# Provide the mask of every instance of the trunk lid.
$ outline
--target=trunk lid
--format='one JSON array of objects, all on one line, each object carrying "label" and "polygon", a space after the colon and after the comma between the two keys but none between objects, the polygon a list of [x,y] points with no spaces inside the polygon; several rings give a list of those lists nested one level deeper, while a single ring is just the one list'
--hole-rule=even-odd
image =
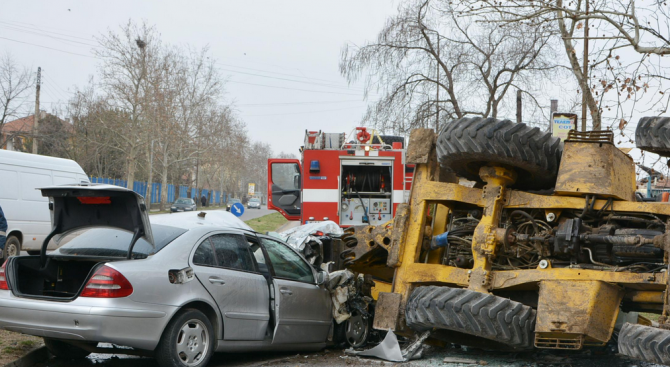
[{"label": "trunk lid", "polygon": [[143,197],[131,190],[113,185],[85,184],[74,185],[54,186],[41,188],[42,195],[50,198],[50,205],[52,220],[52,230],[43,243],[41,250],[41,265],[45,266],[47,245],[52,238],[58,240],[63,236],[73,231],[91,227],[105,227],[121,229],[133,233],[132,239],[128,245],[128,258],[131,258],[132,248],[139,238],[143,238],[153,246],[154,241],[148,216],[148,211],[144,203]]}]

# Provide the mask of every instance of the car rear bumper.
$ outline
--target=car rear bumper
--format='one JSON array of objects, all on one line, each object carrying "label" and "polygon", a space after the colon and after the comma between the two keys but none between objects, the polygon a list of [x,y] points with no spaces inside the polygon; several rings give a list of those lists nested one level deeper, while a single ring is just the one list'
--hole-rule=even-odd
[{"label": "car rear bumper", "polygon": [[31,335],[50,338],[112,343],[145,350],[154,350],[168,321],[177,309],[176,307],[134,302],[127,299],[80,299],[70,302],[60,302],[24,299],[11,296],[7,297],[0,296],[0,328]]}]

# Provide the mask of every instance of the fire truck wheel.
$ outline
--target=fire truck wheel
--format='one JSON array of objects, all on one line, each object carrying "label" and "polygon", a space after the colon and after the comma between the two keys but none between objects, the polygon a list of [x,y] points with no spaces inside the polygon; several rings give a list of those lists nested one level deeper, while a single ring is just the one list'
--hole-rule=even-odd
[{"label": "fire truck wheel", "polygon": [[632,358],[648,362],[666,365],[670,365],[670,330],[636,324],[625,323],[619,334],[618,343],[619,353],[623,354]]},{"label": "fire truck wheel", "polygon": [[670,117],[642,117],[637,126],[635,135],[636,147],[642,150],[658,154],[665,157],[670,157]]},{"label": "fire truck wheel", "polygon": [[510,187],[534,190],[552,188],[555,184],[563,148],[562,141],[537,127],[532,127],[507,120],[501,120],[490,118],[473,117],[455,120],[445,125],[440,134],[437,141],[437,154],[443,169],[451,170],[460,176],[469,180],[481,182],[478,170],[483,166],[500,165],[517,169],[517,182]]},{"label": "fire truck wheel", "polygon": [[420,331],[434,328],[451,330],[491,340],[508,345],[516,349],[529,349],[533,347],[536,312],[530,307],[508,299],[465,289],[435,286],[423,286],[415,289],[409,298],[405,312],[407,325],[414,330]]}]

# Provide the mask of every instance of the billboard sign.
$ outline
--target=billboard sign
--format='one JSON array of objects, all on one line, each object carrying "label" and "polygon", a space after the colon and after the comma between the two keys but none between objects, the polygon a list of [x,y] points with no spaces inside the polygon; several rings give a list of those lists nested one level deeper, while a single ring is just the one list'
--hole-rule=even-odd
[{"label": "billboard sign", "polygon": [[573,129],[577,130],[577,115],[572,113],[562,113],[554,112],[552,115],[552,136],[557,137],[563,140],[567,139],[569,131]]},{"label": "billboard sign", "polygon": [[249,183],[248,186],[248,196],[254,196],[255,192],[255,184],[253,183]]}]

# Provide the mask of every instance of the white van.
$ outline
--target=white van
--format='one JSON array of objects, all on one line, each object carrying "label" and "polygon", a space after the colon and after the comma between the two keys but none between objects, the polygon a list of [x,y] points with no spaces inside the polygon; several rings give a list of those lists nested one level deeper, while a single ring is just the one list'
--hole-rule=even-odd
[{"label": "white van", "polygon": [[5,256],[18,255],[21,250],[32,254],[39,253],[43,241],[51,230],[51,218],[48,198],[42,196],[38,188],[55,185],[83,183],[89,183],[89,179],[82,168],[73,160],[31,154],[5,150],[0,149],[0,205],[8,222],[7,241],[5,245]]}]

